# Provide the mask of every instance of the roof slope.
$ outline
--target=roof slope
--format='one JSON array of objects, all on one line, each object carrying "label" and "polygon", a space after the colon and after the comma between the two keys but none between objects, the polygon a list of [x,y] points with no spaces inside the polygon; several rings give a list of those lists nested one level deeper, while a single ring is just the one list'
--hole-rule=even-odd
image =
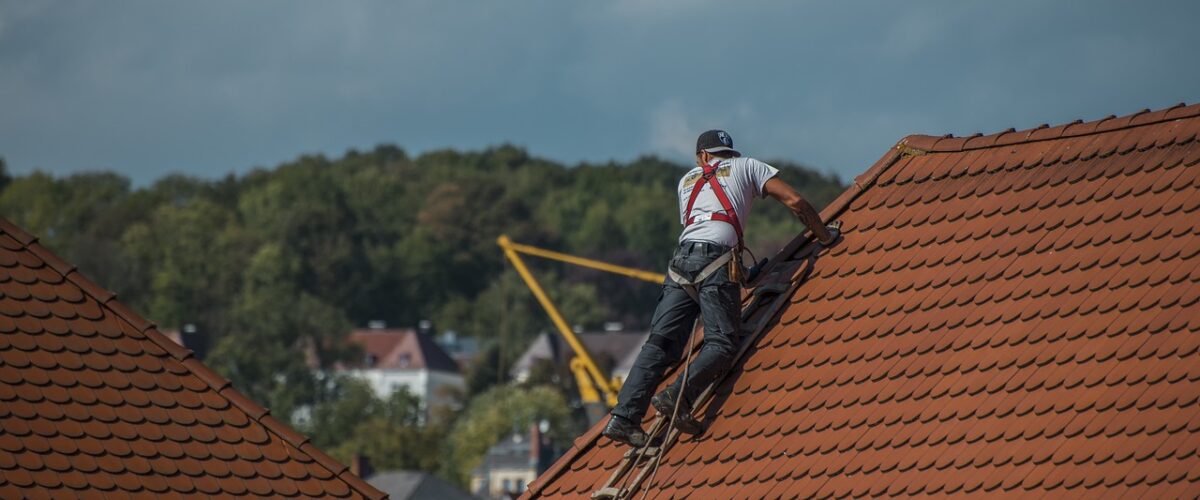
[{"label": "roof slope", "polygon": [[[782,253],[774,272],[787,275],[803,264],[812,270],[718,391],[707,433],[670,448],[648,490],[653,497],[834,497],[894,494],[966,493],[1180,497],[1200,494],[1200,304],[1200,139],[1200,105],[1178,107],[1099,121],[965,138],[912,136],[901,141],[822,214],[844,221],[844,241],[804,264],[812,248],[799,238]],[[598,436],[597,425],[531,487],[531,496],[587,496],[606,480],[626,449]]]},{"label": "roof slope", "polygon": [[422,334],[413,329],[362,329],[352,331],[348,341],[362,345],[365,356],[373,357],[375,363],[367,367],[364,363],[356,364],[355,368],[384,369],[403,369],[414,370],[425,369],[450,373],[459,373],[459,365],[428,335]]},{"label": "roof slope", "polygon": [[197,495],[381,498],[385,496],[254,403],[139,316],[8,221],[0,217],[0,498],[121,495],[132,494],[163,496]]}]

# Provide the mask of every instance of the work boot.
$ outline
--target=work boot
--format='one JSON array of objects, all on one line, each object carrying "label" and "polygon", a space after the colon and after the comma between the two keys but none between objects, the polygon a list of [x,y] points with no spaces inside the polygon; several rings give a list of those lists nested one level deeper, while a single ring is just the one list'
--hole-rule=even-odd
[{"label": "work boot", "polygon": [[640,448],[645,446],[648,438],[646,434],[639,425],[624,417],[617,415],[612,415],[608,423],[602,432],[603,435],[617,442],[627,444],[635,448]]},{"label": "work boot", "polygon": [[[674,427],[687,434],[695,435],[703,432],[703,425],[691,415],[692,408],[686,401],[680,400],[676,386],[672,385],[653,397],[651,403],[659,413],[669,418],[675,414]],[[675,408],[677,399],[679,403],[677,413]]]}]

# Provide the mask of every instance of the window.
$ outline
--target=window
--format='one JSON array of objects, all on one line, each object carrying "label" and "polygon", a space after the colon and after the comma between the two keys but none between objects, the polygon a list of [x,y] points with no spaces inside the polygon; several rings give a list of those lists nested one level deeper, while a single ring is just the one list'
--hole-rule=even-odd
[{"label": "window", "polygon": [[521,479],[517,479],[515,483],[516,489],[515,487],[515,492],[519,493],[524,491],[524,487],[523,480]]},{"label": "window", "polygon": [[503,479],[502,484],[503,491],[507,492],[512,491],[511,488],[511,483],[510,479],[507,478]]}]

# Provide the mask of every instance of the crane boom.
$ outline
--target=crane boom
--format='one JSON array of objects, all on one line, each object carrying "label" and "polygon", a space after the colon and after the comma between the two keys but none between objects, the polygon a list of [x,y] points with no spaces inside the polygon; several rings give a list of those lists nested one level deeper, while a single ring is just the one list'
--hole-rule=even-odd
[{"label": "crane boom", "polygon": [[582,399],[586,402],[598,401],[599,397],[596,388],[602,393],[606,404],[610,408],[616,404],[620,382],[604,375],[597,364],[579,338],[567,323],[534,276],[530,272],[521,258],[520,253],[568,263],[621,275],[655,283],[661,283],[666,279],[663,274],[646,271],[552,251],[513,242],[507,235],[501,235],[496,241],[548,315],[556,328],[577,356],[571,361],[571,367],[576,376]]},{"label": "crane boom", "polygon": [[510,248],[517,252],[585,267],[621,275],[661,285],[665,279],[665,275],[661,273],[656,273],[571,255],[513,242],[505,236],[501,236],[498,242],[502,248]]}]

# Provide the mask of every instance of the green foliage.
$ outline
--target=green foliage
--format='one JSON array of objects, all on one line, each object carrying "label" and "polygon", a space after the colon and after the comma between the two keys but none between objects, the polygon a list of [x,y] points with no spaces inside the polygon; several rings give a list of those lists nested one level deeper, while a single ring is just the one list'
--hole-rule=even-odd
[{"label": "green foliage", "polygon": [[447,448],[442,476],[465,485],[470,471],[480,464],[482,458],[492,445],[515,432],[527,432],[530,426],[545,420],[549,422],[551,431],[550,438],[562,449],[581,430],[574,427],[566,400],[556,388],[545,386],[525,387],[506,385],[495,387],[474,398],[453,426],[446,439]]},{"label": "green foliage", "polygon": [[401,387],[394,391],[388,399],[380,400],[364,381],[338,376],[329,385],[333,388],[323,395],[324,400],[314,407],[311,420],[304,429],[309,433],[315,445],[327,450],[344,463],[348,463],[355,454],[366,456],[376,470],[420,470],[435,472],[440,468],[446,427],[443,420],[430,418],[424,423],[420,398]]},{"label": "green foliage", "polygon": [[466,378],[466,388],[468,397],[472,397],[484,392],[491,387],[507,382],[509,378],[502,365],[500,343],[492,342],[485,346],[468,372]]}]

